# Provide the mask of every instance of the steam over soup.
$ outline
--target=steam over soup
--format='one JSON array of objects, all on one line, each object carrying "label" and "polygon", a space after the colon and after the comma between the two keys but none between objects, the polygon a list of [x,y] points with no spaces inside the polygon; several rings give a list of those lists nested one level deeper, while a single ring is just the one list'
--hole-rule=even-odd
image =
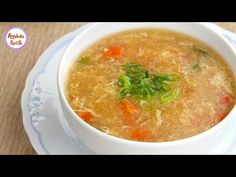
[{"label": "steam over soup", "polygon": [[236,86],[235,80],[229,66],[224,62],[223,58],[210,48],[203,43],[191,37],[171,31],[151,29],[141,29],[122,32],[111,35],[97,42],[88,48],[76,59],[69,72],[66,84],[67,99],[74,112],[87,123],[101,131],[111,135],[131,140],[155,142],[171,141],[186,138],[200,133],[212,127],[221,121],[231,110],[235,104]]}]

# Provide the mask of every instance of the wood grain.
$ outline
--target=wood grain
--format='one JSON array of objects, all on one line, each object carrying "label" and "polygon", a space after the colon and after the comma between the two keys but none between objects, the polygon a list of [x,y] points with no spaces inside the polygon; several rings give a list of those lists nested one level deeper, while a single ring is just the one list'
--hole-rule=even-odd
[{"label": "wood grain", "polygon": [[[24,87],[26,77],[34,65],[38,58],[47,47],[61,36],[78,28],[85,23],[0,23],[0,34],[2,38],[0,45],[0,154],[36,154],[30,143],[22,124],[22,115],[20,106],[20,102],[22,91]],[[20,27],[24,29],[28,35],[28,42],[25,48],[16,51],[7,47],[3,39],[5,33],[11,26],[16,26]],[[236,23],[215,23],[218,25],[226,29],[236,33]]]}]

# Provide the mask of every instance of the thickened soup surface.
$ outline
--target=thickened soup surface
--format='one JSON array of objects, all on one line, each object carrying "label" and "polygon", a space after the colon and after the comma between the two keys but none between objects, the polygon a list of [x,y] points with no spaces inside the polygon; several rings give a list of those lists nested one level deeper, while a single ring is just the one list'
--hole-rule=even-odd
[{"label": "thickened soup surface", "polygon": [[193,136],[207,130],[223,120],[235,105],[236,85],[234,76],[229,66],[218,53],[205,44],[189,36],[171,31],[155,29],[137,29],[113,34],[104,38],[90,46],[77,57],[69,70],[65,87],[68,102],[78,117],[97,129],[105,133],[118,137],[131,140],[149,142],[163,142],[177,140]]}]

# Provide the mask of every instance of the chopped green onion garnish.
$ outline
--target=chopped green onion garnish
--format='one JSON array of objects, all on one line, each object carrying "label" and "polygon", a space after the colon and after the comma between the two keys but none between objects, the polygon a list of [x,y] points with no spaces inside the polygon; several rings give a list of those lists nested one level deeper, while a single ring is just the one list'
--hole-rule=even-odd
[{"label": "chopped green onion garnish", "polygon": [[174,89],[172,90],[171,90],[168,92],[160,96],[160,103],[163,104],[168,102],[174,99],[180,94],[180,90],[178,89]]},{"label": "chopped green onion garnish", "polygon": [[162,95],[161,98],[163,103],[167,102],[162,100],[164,99],[165,101],[165,96],[162,96],[173,91],[168,83],[177,81],[180,77],[175,74],[162,74],[150,75],[148,71],[142,67],[142,65],[135,63],[128,63],[130,64],[122,65],[122,73],[118,81],[118,85],[121,87],[120,94],[120,98],[126,98],[124,97],[134,96],[138,98],[139,98],[141,104],[151,99],[155,94]]},{"label": "chopped green onion garnish", "polygon": [[155,78],[165,81],[175,81],[179,80],[179,76],[178,76],[175,74],[158,74],[154,76],[157,77]]}]

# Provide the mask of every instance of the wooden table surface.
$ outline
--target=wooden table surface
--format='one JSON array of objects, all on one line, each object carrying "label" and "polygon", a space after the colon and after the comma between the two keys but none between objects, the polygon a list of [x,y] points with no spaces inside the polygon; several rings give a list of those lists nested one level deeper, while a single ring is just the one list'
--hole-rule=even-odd
[{"label": "wooden table surface", "polygon": [[[85,23],[0,23],[0,35],[3,40],[3,36],[7,29],[13,26],[17,26],[23,28],[27,32],[28,36],[28,42],[24,48],[17,50],[9,49],[4,42],[4,40],[0,41],[0,154],[36,154],[30,143],[26,133],[23,127],[22,120],[22,115],[20,106],[20,102],[22,91],[24,87],[26,77],[43,51],[52,43],[60,37],[67,33],[73,31]],[[236,33],[236,23],[215,23],[218,25],[226,29]]]}]

